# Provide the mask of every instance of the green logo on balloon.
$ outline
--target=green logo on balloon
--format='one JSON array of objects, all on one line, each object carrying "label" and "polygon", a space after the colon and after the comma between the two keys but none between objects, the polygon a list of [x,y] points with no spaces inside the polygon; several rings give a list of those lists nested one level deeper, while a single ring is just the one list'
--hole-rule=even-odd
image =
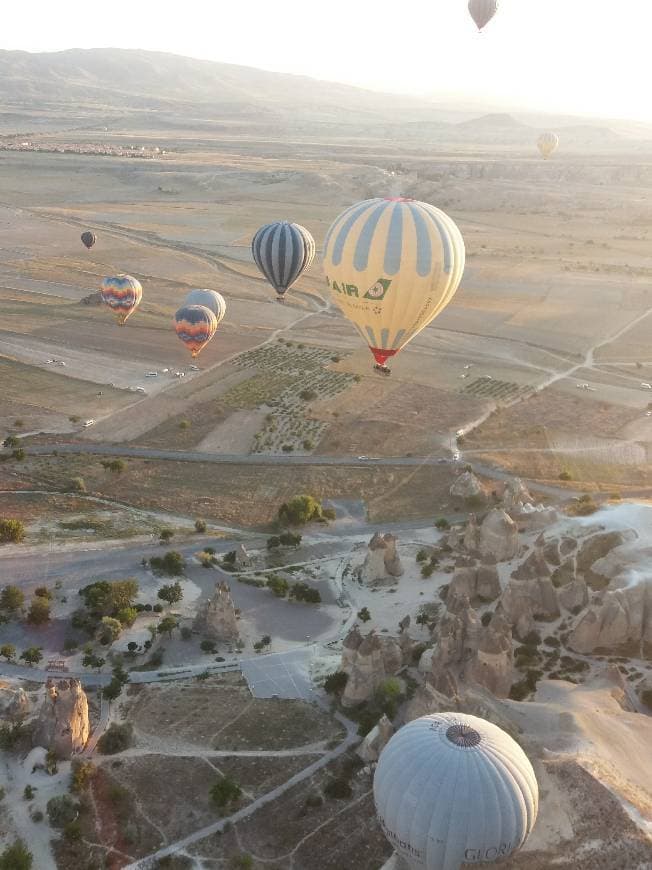
[{"label": "green logo on balloon", "polygon": [[391,284],[391,280],[379,278],[375,284],[367,291],[363,298],[375,301],[380,301],[384,300],[386,294]]}]

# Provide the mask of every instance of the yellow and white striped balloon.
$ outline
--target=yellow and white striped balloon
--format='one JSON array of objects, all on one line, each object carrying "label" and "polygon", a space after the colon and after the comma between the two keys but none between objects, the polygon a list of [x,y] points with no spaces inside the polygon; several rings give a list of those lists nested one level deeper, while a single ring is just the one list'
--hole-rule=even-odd
[{"label": "yellow and white striped balloon", "polygon": [[464,241],[458,227],[450,217],[432,205],[404,198],[367,200],[350,207],[335,220],[328,232],[324,245],[323,261],[326,279],[334,301],[368,344],[378,364],[382,366],[439,315],[452,299],[459,286],[464,271],[465,257]]},{"label": "yellow and white striped balloon", "polygon": [[557,149],[559,145],[559,138],[554,132],[544,132],[539,138],[537,144],[540,152],[545,159],[548,159]]}]

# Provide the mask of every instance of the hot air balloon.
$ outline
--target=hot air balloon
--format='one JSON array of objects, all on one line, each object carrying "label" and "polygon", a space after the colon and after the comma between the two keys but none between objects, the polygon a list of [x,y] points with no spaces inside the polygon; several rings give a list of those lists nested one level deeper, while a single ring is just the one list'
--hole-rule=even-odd
[{"label": "hot air balloon", "polygon": [[496,13],[498,6],[498,0],[469,0],[468,9],[480,32],[486,26]]},{"label": "hot air balloon", "polygon": [[90,249],[96,242],[96,238],[95,234],[89,231],[86,231],[81,234],[81,240],[87,249]]},{"label": "hot air balloon", "polygon": [[102,282],[101,291],[102,300],[116,315],[120,326],[124,325],[126,321],[139,305],[142,298],[142,287],[138,280],[126,274],[122,274],[115,276],[105,277]]},{"label": "hot air balloon", "polygon": [[202,305],[185,305],[176,312],[174,319],[174,326],[177,335],[190,351],[194,359],[213,337],[217,329],[218,321],[212,310]]},{"label": "hot air balloon", "polygon": [[252,252],[255,263],[273,287],[281,301],[287,291],[310,265],[315,255],[315,242],[308,230],[298,224],[280,221],[265,225],[256,232],[252,242]]},{"label": "hot air balloon", "polygon": [[538,786],[532,766],[520,746],[498,726],[477,717],[458,713],[439,713],[412,721],[393,736],[381,754],[375,774],[373,790],[379,821],[389,842],[411,867],[423,870],[457,870],[463,864],[494,863],[521,848],[533,828],[538,813]]},{"label": "hot air balloon", "polygon": [[216,291],[205,289],[193,289],[187,295],[185,299],[184,305],[198,305],[207,307],[215,314],[218,324],[222,321],[226,311],[226,304],[222,295]]},{"label": "hot air balloon", "polygon": [[537,145],[544,159],[548,159],[557,149],[559,145],[559,138],[554,132],[546,132],[541,135],[537,141]]},{"label": "hot air balloon", "polygon": [[403,198],[367,200],[351,207],[339,216],[328,231],[324,245],[323,261],[326,279],[334,301],[368,344],[377,363],[376,369],[388,374],[385,362],[397,353],[435,318],[450,302],[461,281],[465,260],[464,242],[457,226],[444,212],[428,204]]}]

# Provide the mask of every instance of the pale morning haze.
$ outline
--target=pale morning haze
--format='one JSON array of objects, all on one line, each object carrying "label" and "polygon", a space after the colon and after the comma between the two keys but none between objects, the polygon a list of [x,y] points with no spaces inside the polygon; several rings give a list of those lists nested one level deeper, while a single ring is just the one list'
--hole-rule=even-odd
[{"label": "pale morning haze", "polygon": [[469,27],[466,3],[456,0],[403,0],[399,3],[382,0],[334,0],[321,6],[296,0],[251,0],[241,3],[187,1],[183,3],[115,0],[108,5],[91,5],[81,0],[34,0],[30,3],[6,3],[0,40],[1,48],[34,51],[56,51],[68,48],[116,47],[154,50],[305,75],[378,89],[448,98],[452,96],[527,109],[566,112],[652,121],[649,87],[652,69],[648,35],[652,32],[652,6],[645,0],[501,0],[498,14],[482,36]]},{"label": "pale morning haze", "polygon": [[652,55],[652,0],[53,0],[0,1],[0,870],[603,870],[652,870]]}]

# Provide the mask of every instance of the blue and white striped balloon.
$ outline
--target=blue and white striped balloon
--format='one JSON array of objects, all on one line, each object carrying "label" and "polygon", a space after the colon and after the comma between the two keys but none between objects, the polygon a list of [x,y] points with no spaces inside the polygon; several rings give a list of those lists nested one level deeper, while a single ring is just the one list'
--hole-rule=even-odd
[{"label": "blue and white striped balloon", "polygon": [[274,288],[279,297],[283,297],[288,290],[311,264],[315,254],[315,243],[311,233],[299,224],[282,221],[266,224],[256,232],[252,242],[252,254],[256,265]]}]

